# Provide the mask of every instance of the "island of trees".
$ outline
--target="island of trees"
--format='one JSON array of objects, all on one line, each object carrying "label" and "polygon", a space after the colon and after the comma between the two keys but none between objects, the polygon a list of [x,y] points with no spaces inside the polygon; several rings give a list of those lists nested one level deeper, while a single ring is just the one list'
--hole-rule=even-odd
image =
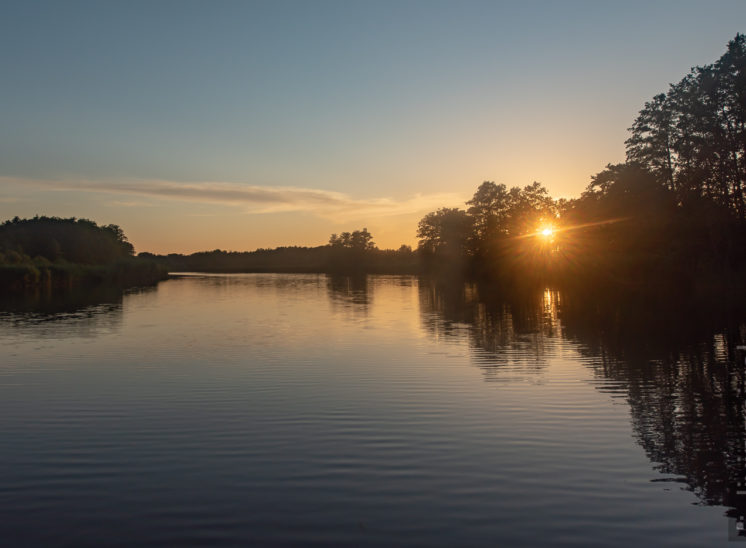
[{"label": "island of trees", "polygon": [[0,287],[7,289],[18,289],[26,287],[41,287],[56,288],[103,283],[125,286],[151,284],[168,276],[167,271],[163,266],[144,258],[134,257],[134,249],[118,225],[99,226],[94,222],[86,219],[47,217],[37,217],[30,219],[21,219],[17,217],[0,225]]},{"label": "island of trees", "polygon": [[[585,191],[576,199],[554,199],[539,182],[512,188],[490,181],[481,183],[463,209],[445,207],[424,216],[417,227],[418,249],[403,245],[397,250],[378,250],[367,228],[332,235],[327,245],[312,247],[284,247],[247,252],[209,251],[186,255],[155,255],[142,252],[134,262],[131,246],[115,224],[102,227],[86,220],[41,218],[9,221],[0,227],[0,256],[4,283],[20,279],[65,280],[73,265],[86,265],[85,273],[70,276],[107,276],[130,268],[157,277],[163,271],[262,272],[430,273],[466,276],[502,284],[546,284],[558,287],[654,289],[658,291],[722,287],[735,291],[742,290],[746,261],[746,37],[738,33],[717,62],[692,69],[683,79],[645,104],[631,126],[625,163],[610,165],[592,178]],[[38,237],[23,236],[29,231]]]}]

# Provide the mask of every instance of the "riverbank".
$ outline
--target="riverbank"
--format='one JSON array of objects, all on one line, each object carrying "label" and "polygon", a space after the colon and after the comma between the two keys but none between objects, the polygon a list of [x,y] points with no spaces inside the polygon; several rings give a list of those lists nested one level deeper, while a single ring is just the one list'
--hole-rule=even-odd
[{"label": "riverbank", "polygon": [[45,261],[0,265],[0,291],[14,291],[37,288],[60,289],[105,284],[125,287],[151,285],[169,277],[167,268],[155,262],[136,258],[131,258],[104,265],[90,265],[61,262],[56,264]]}]

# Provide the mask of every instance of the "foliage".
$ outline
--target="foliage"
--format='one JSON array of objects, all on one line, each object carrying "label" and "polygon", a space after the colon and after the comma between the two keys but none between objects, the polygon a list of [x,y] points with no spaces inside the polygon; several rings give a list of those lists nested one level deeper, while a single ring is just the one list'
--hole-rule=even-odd
[{"label": "foliage", "polygon": [[[487,181],[481,184],[467,204],[468,210],[444,208],[423,217],[418,226],[419,248],[428,269],[461,261],[466,272],[503,283],[524,282],[602,286],[606,284],[633,287],[676,287],[735,282],[746,268],[746,40],[740,33],[728,45],[727,52],[714,64],[695,68],[682,80],[646,103],[631,127],[627,147],[627,163],[612,165],[595,175],[579,199],[553,200],[543,186],[536,182],[521,189]],[[543,226],[556,226],[544,238],[539,232]]]},{"label": "foliage", "polygon": [[349,232],[344,232],[339,235],[335,234],[332,234],[329,241],[329,245],[334,248],[343,248],[362,251],[369,251],[375,249],[375,245],[372,240],[372,236],[366,227],[361,230],[356,230],[351,233]]},{"label": "foliage", "polygon": [[73,285],[105,283],[123,285],[148,285],[167,276],[167,270],[154,262],[133,257],[133,247],[128,241],[122,229],[116,225],[98,226],[95,222],[84,219],[48,217],[36,217],[32,219],[21,219],[17,217],[0,225],[0,289],[19,289],[25,287],[69,287]]},{"label": "foliage", "polygon": [[630,129],[632,135],[626,142],[628,163],[642,166],[654,175],[658,183],[675,193],[678,202],[682,204],[705,198],[731,209],[743,221],[746,215],[746,36],[738,34],[729,43],[726,52],[715,63],[701,67],[695,67],[678,83],[671,85],[667,93],[657,95],[645,104]]},{"label": "foliage", "polygon": [[514,187],[508,190],[505,185],[492,182],[484,182],[477,190],[471,200],[466,203],[470,206],[467,213],[473,218],[474,233],[473,238],[481,244],[492,238],[499,237],[519,236],[535,230],[542,223],[551,222],[556,216],[556,204],[541,183],[535,182],[522,188]]},{"label": "foliage", "polygon": [[441,208],[435,212],[429,213],[419,222],[417,235],[419,239],[419,248],[429,254],[445,256],[452,259],[467,254],[469,249],[469,242],[473,225],[473,219],[464,211],[457,208]]},{"label": "foliage", "polygon": [[351,273],[386,273],[393,274],[416,273],[419,268],[417,255],[409,246],[403,245],[397,250],[381,250],[376,248],[369,230],[363,229],[331,236],[329,245],[314,247],[281,247],[274,249],[260,249],[250,252],[242,252],[218,250],[194,253],[189,255],[171,254],[166,256],[141,253],[138,257],[154,260],[172,272],[244,272]]},{"label": "foliage", "polygon": [[134,249],[119,226],[115,225],[98,226],[95,222],[85,219],[49,217],[37,217],[30,219],[21,219],[17,217],[0,225],[0,258],[7,256],[10,262],[14,261],[16,256],[42,257],[51,262],[65,261],[78,264],[108,264],[123,258],[133,256]]}]

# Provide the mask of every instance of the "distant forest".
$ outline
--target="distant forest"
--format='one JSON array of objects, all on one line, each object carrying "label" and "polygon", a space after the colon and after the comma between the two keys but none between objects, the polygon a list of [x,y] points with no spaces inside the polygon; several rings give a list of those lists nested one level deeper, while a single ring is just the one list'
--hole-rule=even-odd
[{"label": "distant forest", "polygon": [[[592,178],[585,191],[576,199],[554,199],[538,181],[522,188],[486,181],[479,186],[464,208],[441,208],[424,216],[417,227],[418,249],[404,245],[397,250],[379,250],[367,229],[331,235],[327,245],[312,247],[284,247],[247,252],[209,251],[188,255],[139,253],[138,259],[171,271],[248,272],[432,273],[473,277],[505,284],[546,284],[558,287],[590,287],[649,288],[658,291],[723,287],[743,291],[746,265],[746,37],[738,33],[717,62],[692,69],[685,77],[646,103],[629,129],[625,163],[610,165]],[[103,265],[131,258],[132,248],[117,225],[100,227],[88,220],[42,218],[8,221],[0,227],[0,266],[27,265],[37,269],[65,263]]]},{"label": "distant forest", "polygon": [[367,273],[398,274],[415,274],[421,272],[422,266],[419,253],[413,251],[410,246],[403,245],[397,250],[383,250],[377,248],[369,231],[364,229],[338,234],[332,234],[327,245],[312,247],[281,247],[273,249],[260,249],[250,252],[238,252],[218,250],[200,252],[189,255],[176,254],[156,255],[141,252],[139,256],[164,264],[170,271],[217,272],[322,272],[357,274]]}]

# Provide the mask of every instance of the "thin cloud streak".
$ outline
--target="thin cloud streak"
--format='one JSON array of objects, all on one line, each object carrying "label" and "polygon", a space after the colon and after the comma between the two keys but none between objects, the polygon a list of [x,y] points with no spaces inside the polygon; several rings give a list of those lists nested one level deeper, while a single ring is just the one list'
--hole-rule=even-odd
[{"label": "thin cloud streak", "polygon": [[152,203],[143,201],[131,201],[113,200],[111,201],[107,201],[104,205],[111,207],[139,208],[145,208],[155,207],[156,205]]},{"label": "thin cloud streak", "polygon": [[343,193],[324,190],[292,187],[268,187],[221,182],[203,182],[193,183],[159,180],[124,179],[103,181],[36,179],[0,177],[0,184],[12,184],[45,188],[55,191],[74,192],[92,192],[147,197],[159,199],[243,207],[247,213],[274,213],[298,211],[306,211],[323,217],[342,221],[356,217],[371,216],[389,216],[415,213],[465,201],[462,196],[453,193],[417,194],[401,201],[390,198],[355,199]]}]

